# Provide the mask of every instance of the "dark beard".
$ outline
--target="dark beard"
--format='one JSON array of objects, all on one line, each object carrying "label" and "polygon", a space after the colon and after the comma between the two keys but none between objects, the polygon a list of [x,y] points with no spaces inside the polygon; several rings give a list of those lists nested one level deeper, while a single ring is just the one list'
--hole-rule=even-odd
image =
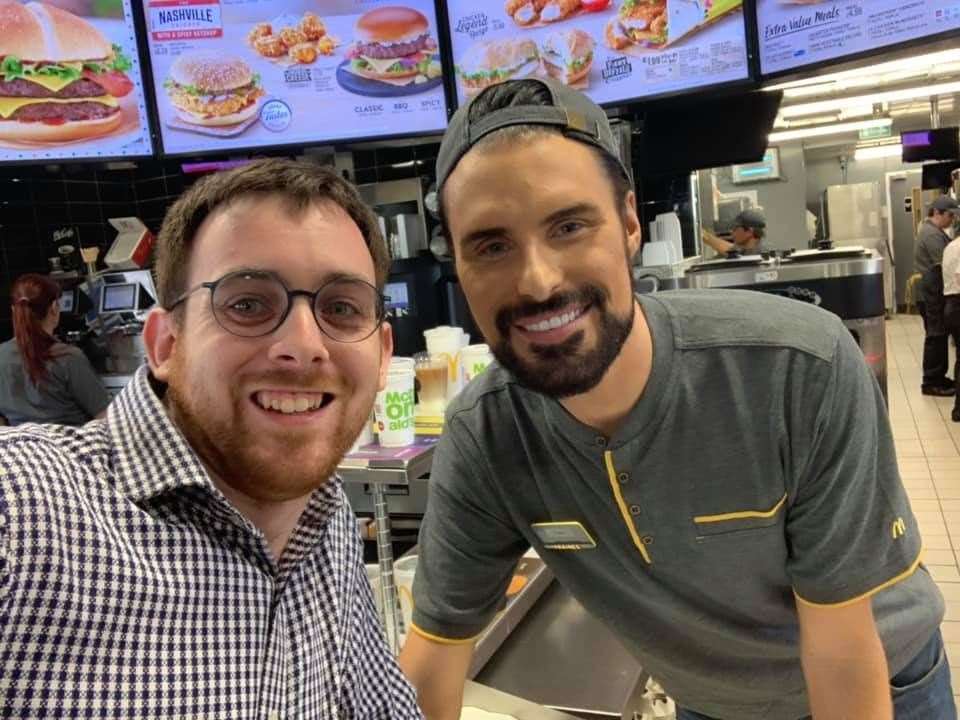
[{"label": "dark beard", "polygon": [[[634,320],[635,304],[631,302],[631,308],[627,317],[619,317],[608,310],[609,296],[605,291],[595,285],[583,285],[578,291],[559,294],[542,303],[528,303],[503,309],[497,313],[496,322],[501,338],[492,349],[500,364],[514,375],[521,384],[536,392],[559,399],[580,395],[590,391],[598,385],[618,355],[631,332]],[[581,351],[585,335],[583,331],[579,331],[562,343],[548,346],[531,345],[531,351],[537,359],[534,363],[522,359],[514,350],[510,342],[510,334],[516,321],[524,317],[557,311],[570,305],[590,306],[590,311],[596,311],[600,318],[596,348],[590,351]]]},{"label": "dark beard", "polygon": [[[178,358],[172,367],[165,400],[172,419],[202,461],[213,474],[235,489],[258,501],[282,501],[304,496],[321,487],[335,472],[340,461],[352,444],[366,417],[354,423],[347,417],[331,439],[330,453],[317,464],[287,466],[283,461],[296,458],[304,443],[291,441],[288,453],[275,453],[271,456],[255,451],[260,444],[247,428],[211,417],[202,411],[203,399],[187,391],[184,374]],[[280,371],[263,378],[266,384],[286,385],[310,384],[302,381],[302,375]],[[237,396],[234,400],[233,417],[241,417],[245,399]]]}]

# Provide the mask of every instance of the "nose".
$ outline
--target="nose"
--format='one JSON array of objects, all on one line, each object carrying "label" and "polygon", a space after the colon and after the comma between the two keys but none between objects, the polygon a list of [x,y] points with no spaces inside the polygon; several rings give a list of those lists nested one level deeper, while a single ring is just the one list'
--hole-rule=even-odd
[{"label": "nose", "polygon": [[539,242],[532,241],[526,244],[519,273],[517,292],[521,297],[534,301],[541,302],[550,298],[561,288],[563,281],[563,273],[561,265],[556,254]]},{"label": "nose", "polygon": [[305,297],[294,297],[288,316],[276,331],[269,353],[270,361],[291,369],[306,369],[330,359],[329,351],[327,345],[328,339],[321,331],[316,321],[310,299]]}]

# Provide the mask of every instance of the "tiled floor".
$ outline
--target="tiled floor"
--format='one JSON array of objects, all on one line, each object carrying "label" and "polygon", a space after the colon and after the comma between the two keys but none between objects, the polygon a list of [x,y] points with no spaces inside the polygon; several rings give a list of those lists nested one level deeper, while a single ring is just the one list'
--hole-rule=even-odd
[{"label": "tiled floor", "polygon": [[[924,560],[945,596],[947,610],[942,628],[952,671],[958,673],[952,684],[960,706],[960,567],[957,562],[960,555],[960,424],[949,419],[954,398],[934,398],[920,394],[921,362],[924,333],[919,316],[897,315],[887,324],[889,409],[901,473],[924,538]],[[951,369],[953,360],[951,346]]]}]

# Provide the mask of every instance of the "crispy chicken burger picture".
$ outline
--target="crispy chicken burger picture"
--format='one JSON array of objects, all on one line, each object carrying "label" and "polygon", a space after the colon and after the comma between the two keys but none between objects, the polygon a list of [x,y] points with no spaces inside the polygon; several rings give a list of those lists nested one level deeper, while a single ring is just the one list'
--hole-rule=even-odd
[{"label": "crispy chicken burger picture", "polygon": [[260,84],[260,79],[242,59],[232,56],[209,52],[197,52],[182,55],[172,64],[168,77],[164,84],[171,103],[182,120],[188,123],[204,126],[227,126],[236,125],[255,116],[258,112],[260,98],[265,94]]},{"label": "crispy chicken burger picture", "polygon": [[569,29],[553,32],[547,36],[541,44],[541,55],[545,69],[550,76],[567,85],[577,84],[586,81],[593,63],[595,43],[592,37],[581,29]]},{"label": "crispy chicken burger picture", "polygon": [[61,143],[105,135],[117,129],[123,122],[118,100],[132,91],[133,83],[125,74],[133,65],[119,47],[110,43],[99,30],[85,20],[53,6],[38,2],[0,2],[0,140]]},{"label": "crispy chicken burger picture", "polygon": [[350,71],[362,77],[373,80],[403,80],[430,74],[430,66],[438,47],[436,41],[430,37],[429,19],[415,9],[396,6],[386,6],[369,11],[358,18],[355,27],[355,42],[346,55],[351,60]]},{"label": "crispy chicken burger picture", "polygon": [[668,28],[667,0],[623,0],[616,18],[612,19],[607,26],[606,33],[607,44],[614,50],[622,50],[634,45],[646,48],[657,49],[666,45],[668,38],[667,32]]}]

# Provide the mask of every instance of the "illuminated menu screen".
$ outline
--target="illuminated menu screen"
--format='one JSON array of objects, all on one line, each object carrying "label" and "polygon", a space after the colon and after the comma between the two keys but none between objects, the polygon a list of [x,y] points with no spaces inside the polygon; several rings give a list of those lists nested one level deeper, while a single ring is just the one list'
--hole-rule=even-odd
[{"label": "illuminated menu screen", "polygon": [[758,0],[758,33],[762,74],[774,74],[879,49],[960,28],[960,0]]},{"label": "illuminated menu screen", "polygon": [[598,103],[605,104],[684,91],[749,78],[742,0],[652,0],[648,2],[600,0],[555,0],[551,2],[506,0],[478,3],[472,0],[447,0],[460,104],[490,84],[523,77],[553,77],[586,93]]},{"label": "illuminated menu screen", "polygon": [[58,0],[54,2],[0,3],[0,162],[20,162],[150,156],[152,147],[130,0]]},{"label": "illuminated menu screen", "polygon": [[434,0],[308,0],[144,0],[164,152],[171,154],[198,153],[277,145],[400,136],[442,131],[447,123]]}]

